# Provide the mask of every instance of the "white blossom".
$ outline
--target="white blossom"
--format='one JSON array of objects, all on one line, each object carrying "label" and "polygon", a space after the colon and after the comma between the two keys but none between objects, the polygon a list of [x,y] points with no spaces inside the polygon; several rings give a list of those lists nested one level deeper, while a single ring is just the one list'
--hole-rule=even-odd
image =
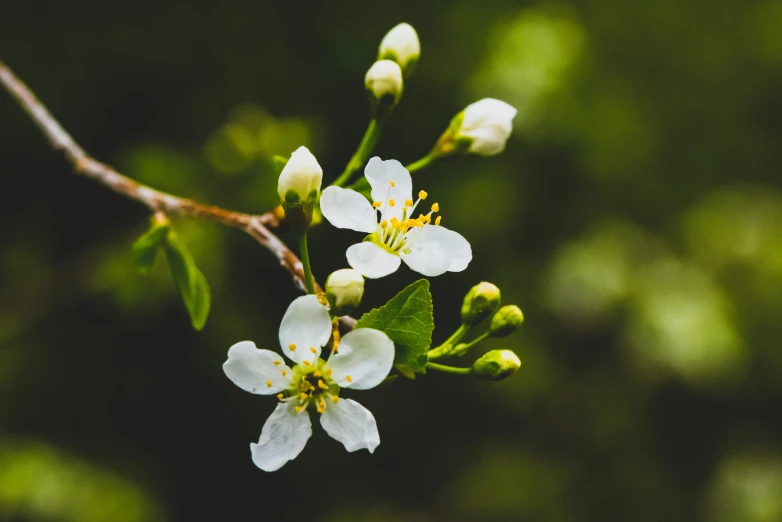
[{"label": "white blossom", "polygon": [[377,60],[370,68],[367,72],[365,78],[365,86],[367,90],[371,92],[375,100],[382,101],[385,97],[390,96],[394,99],[392,105],[399,100],[402,94],[404,85],[401,68],[397,62],[389,60]]},{"label": "white blossom", "polygon": [[418,60],[420,55],[420,43],[417,32],[409,23],[400,23],[389,31],[383,38],[379,47],[378,60],[387,59],[396,61],[404,72],[405,78],[410,75]]},{"label": "white blossom", "polygon": [[463,111],[461,125],[456,134],[456,139],[467,139],[471,140],[468,150],[469,152],[485,156],[496,155],[504,150],[506,142],[512,131],[512,121],[518,111],[510,105],[498,99],[486,98],[468,105]]},{"label": "white blossom", "polygon": [[469,243],[459,234],[440,225],[441,217],[432,218],[433,214],[439,212],[439,203],[432,204],[429,211],[414,217],[414,213],[429,195],[424,191],[419,191],[417,200],[413,200],[411,175],[398,161],[392,160],[383,161],[374,156],[368,163],[365,170],[365,176],[371,187],[372,203],[356,191],[333,186],[323,191],[320,203],[323,215],[334,227],[353,230],[370,234],[364,241],[347,248],[347,259],[350,266],[368,278],[380,278],[396,271],[402,260],[413,270],[427,276],[437,276],[447,271],[456,272],[464,270],[472,259],[472,252]]},{"label": "white blossom", "polygon": [[382,382],[391,370],[394,357],[394,344],[382,331],[366,328],[357,329],[343,336],[326,362],[320,356],[321,350],[331,336],[332,324],[328,311],[313,294],[295,299],[288,308],[280,326],[279,339],[284,354],[296,364],[292,368],[286,365],[283,357],[272,351],[259,349],[250,341],[239,342],[230,348],[223,368],[228,378],[241,388],[253,394],[277,396],[279,403],[264,425],[258,442],[250,445],[253,463],[264,471],[275,471],[294,458],[302,451],[312,432],[308,409],[314,409],[321,414],[321,424],[329,435],[343,444],[349,452],[367,448],[371,454],[380,443],[376,422],[371,412],[353,400],[340,398],[341,388],[361,390],[373,388]]},{"label": "white blossom", "polygon": [[323,171],[312,153],[306,147],[302,146],[295,150],[280,174],[278,181],[278,193],[282,202],[293,203],[315,202],[321,187]]}]

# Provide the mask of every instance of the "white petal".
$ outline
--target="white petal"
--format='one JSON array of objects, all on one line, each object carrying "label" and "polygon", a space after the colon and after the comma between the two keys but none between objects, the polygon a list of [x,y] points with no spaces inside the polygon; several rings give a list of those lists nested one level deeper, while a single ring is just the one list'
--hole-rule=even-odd
[{"label": "white petal", "polygon": [[276,394],[290,386],[292,372],[283,362],[282,356],[271,351],[257,349],[255,344],[250,341],[243,341],[232,346],[228,352],[228,359],[223,365],[224,372],[232,382],[244,390],[254,394],[267,395]]},{"label": "white petal", "polygon": [[369,233],[375,232],[377,228],[377,213],[366,198],[356,191],[330,186],[323,191],[320,201],[320,207],[324,217],[335,227]]},{"label": "white petal", "polygon": [[[432,273],[427,273],[419,269],[435,271],[441,265],[437,264],[440,256],[444,256],[447,261],[447,271],[455,272],[464,271],[473,257],[470,245],[463,236],[442,226],[425,225],[420,238],[413,244],[411,254],[403,255],[403,259],[412,269],[429,276],[439,275]],[[427,259],[428,254],[432,259]]]},{"label": "white petal", "polygon": [[[412,180],[409,173],[400,162],[393,160],[384,161],[377,157],[373,157],[368,163],[365,169],[366,178],[372,188],[371,195],[373,202],[380,202],[384,205],[380,207],[383,212],[382,218],[390,221],[393,216],[401,220],[405,200],[412,199]],[[395,206],[391,207],[385,204],[390,198],[395,200]],[[395,186],[391,187],[390,182],[393,181]]]},{"label": "white petal", "polygon": [[336,404],[328,402],[325,411],[321,416],[321,423],[326,432],[333,438],[342,443],[349,452],[367,448],[371,454],[380,443],[376,422],[371,412],[353,400],[347,399],[341,399]]},{"label": "white petal", "polygon": [[503,126],[504,125],[495,124],[462,132],[462,135],[471,137],[473,140],[469,148],[469,152],[486,156],[496,155],[502,152],[505,148],[507,140],[512,130]]},{"label": "white petal", "polygon": [[493,124],[499,122],[504,122],[510,127],[512,121],[518,111],[512,106],[503,101],[491,98],[485,98],[467,106],[464,111],[464,116],[462,124],[462,129],[466,130]]},{"label": "white petal", "polygon": [[423,237],[416,241],[409,253],[402,252],[401,256],[402,260],[407,264],[409,268],[419,273],[428,277],[434,277],[447,272],[450,262],[446,252],[436,240],[427,240],[427,234],[423,233]]},{"label": "white petal", "polygon": [[[332,323],[328,312],[315,295],[307,295],[295,299],[288,308],[281,322],[279,333],[279,339],[283,352],[288,357],[297,363],[305,360],[311,363],[317,359],[321,352],[321,347],[327,343],[330,337],[332,329]],[[295,350],[291,350],[291,345],[295,346]]]},{"label": "white petal", "polygon": [[346,254],[349,265],[367,278],[379,278],[390,274],[396,271],[400,265],[401,261],[399,256],[392,254],[381,247],[371,242],[362,242],[349,247]]},{"label": "white petal", "polygon": [[256,466],[267,472],[276,471],[288,462],[298,456],[304,448],[312,433],[310,418],[306,410],[299,413],[295,411],[295,400],[284,403],[280,403],[265,423],[258,444],[250,443],[252,459]]},{"label": "white petal", "polygon": [[394,344],[384,332],[370,328],[359,328],[348,333],[340,340],[337,353],[330,356],[328,366],[332,371],[332,379],[341,387],[362,390],[373,388],[382,382],[387,376],[391,370],[394,358]]}]

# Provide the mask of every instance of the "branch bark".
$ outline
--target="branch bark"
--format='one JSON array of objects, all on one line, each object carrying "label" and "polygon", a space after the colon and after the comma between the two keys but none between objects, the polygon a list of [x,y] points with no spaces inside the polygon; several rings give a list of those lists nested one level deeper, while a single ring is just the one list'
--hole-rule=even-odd
[{"label": "branch bark", "polygon": [[[163,192],[137,182],[119,173],[109,166],[94,159],[82,149],[57,121],[29,88],[14,73],[6,64],[0,61],[0,82],[42,131],[55,150],[61,151],[79,174],[103,184],[112,190],[145,205],[150,211],[199,219],[204,219],[244,231],[275,256],[283,267],[292,275],[295,284],[300,290],[305,291],[304,274],[301,261],[268,227],[279,227],[279,218],[272,212],[256,215],[232,211],[213,205],[209,205]],[[315,282],[316,292],[322,292],[321,287]]]}]

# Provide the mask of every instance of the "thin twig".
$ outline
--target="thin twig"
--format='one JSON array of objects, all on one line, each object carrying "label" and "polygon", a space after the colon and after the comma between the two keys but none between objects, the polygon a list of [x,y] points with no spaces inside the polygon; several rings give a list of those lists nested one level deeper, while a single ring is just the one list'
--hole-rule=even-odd
[{"label": "thin twig", "polygon": [[[268,227],[279,226],[279,218],[270,212],[260,215],[254,215],[233,211],[165,193],[134,181],[88,155],[62,127],[33,93],[12,71],[7,65],[0,61],[0,82],[39,127],[55,149],[63,152],[78,174],[102,183],[114,191],[135,200],[148,207],[150,211],[208,220],[244,231],[276,256],[282,266],[289,271],[299,289],[305,292],[304,273],[301,261]],[[315,282],[316,292],[322,292],[321,288]]]}]

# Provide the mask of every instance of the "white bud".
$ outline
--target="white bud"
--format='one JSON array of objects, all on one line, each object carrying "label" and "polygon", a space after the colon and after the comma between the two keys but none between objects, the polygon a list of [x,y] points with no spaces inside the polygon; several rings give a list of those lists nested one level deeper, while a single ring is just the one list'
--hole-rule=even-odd
[{"label": "white bud", "polygon": [[510,105],[502,101],[490,98],[486,98],[469,105],[463,112],[461,124],[456,134],[456,141],[469,140],[468,152],[486,156],[495,155],[503,151],[507,140],[512,130],[512,121],[518,111]]},{"label": "white bud", "polygon": [[409,23],[400,23],[389,31],[382,40],[379,47],[378,60],[388,59],[397,62],[403,71],[405,77],[409,77],[413,70],[417,62],[420,55],[420,42],[416,31]]},{"label": "white bud", "polygon": [[280,174],[278,181],[278,193],[282,202],[287,205],[299,205],[307,203],[314,203],[317,199],[321,186],[323,171],[316,159],[306,147],[302,146],[291,154],[290,158]]},{"label": "white bud", "polygon": [[403,89],[403,80],[401,68],[396,62],[389,60],[379,60],[374,63],[367,72],[365,78],[365,85],[375,101],[381,104],[385,104],[392,106],[396,104],[402,95]]},{"label": "white bud", "polygon": [[351,269],[342,269],[334,272],[329,276],[326,282],[326,295],[334,313],[337,315],[348,313],[355,309],[360,303],[364,292],[364,278],[358,271]]}]

